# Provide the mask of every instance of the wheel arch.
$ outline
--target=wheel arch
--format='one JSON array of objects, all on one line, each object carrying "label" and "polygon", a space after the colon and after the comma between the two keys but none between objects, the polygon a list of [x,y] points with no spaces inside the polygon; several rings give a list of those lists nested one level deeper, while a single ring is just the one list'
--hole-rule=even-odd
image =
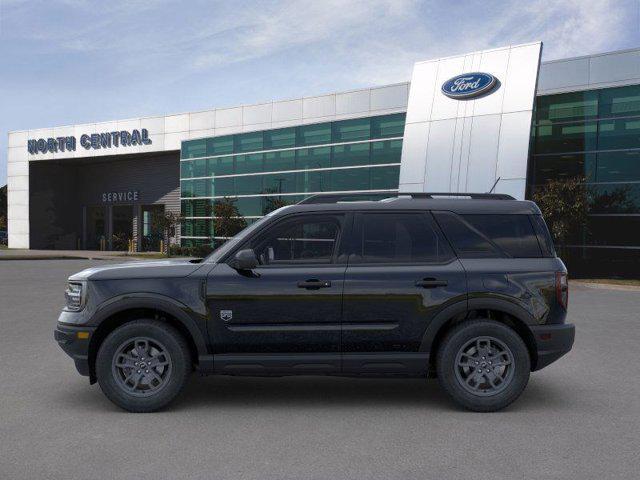
[{"label": "wheel arch", "polygon": [[477,318],[486,318],[500,322],[510,327],[522,338],[530,355],[532,372],[536,368],[537,360],[537,349],[535,339],[529,325],[535,325],[534,317],[522,307],[509,301],[497,298],[476,298],[449,306],[436,315],[425,332],[421,345],[420,350],[429,352],[430,372],[435,372],[435,363],[438,349],[447,332],[456,325],[465,320]]},{"label": "wheel arch", "polygon": [[119,297],[112,299],[95,313],[90,322],[98,326],[92,336],[89,344],[88,357],[90,382],[94,384],[96,380],[95,365],[98,350],[106,337],[115,329],[133,320],[145,318],[160,320],[170,324],[182,334],[188,343],[194,365],[198,365],[201,358],[208,358],[208,348],[204,332],[198,327],[197,323],[187,312],[187,307],[174,300],[157,295],[144,294],[136,295],[129,294],[125,297]]}]

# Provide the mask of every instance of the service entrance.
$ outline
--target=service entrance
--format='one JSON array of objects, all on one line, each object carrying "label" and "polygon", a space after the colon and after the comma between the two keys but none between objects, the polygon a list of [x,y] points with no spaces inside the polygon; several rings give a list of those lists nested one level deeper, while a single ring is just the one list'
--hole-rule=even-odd
[{"label": "service entrance", "polygon": [[133,239],[133,231],[134,209],[134,205],[118,205],[112,207],[112,221],[111,250],[118,251],[125,251],[129,250],[130,243]]}]

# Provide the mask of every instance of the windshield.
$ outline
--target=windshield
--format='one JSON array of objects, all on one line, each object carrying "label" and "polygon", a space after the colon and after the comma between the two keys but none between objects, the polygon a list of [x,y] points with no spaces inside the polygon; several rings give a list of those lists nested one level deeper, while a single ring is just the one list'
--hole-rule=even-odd
[{"label": "windshield", "polygon": [[246,227],[233,237],[228,240],[222,245],[216,249],[203,260],[203,262],[212,263],[218,262],[223,257],[230,251],[245,240],[249,235],[258,229],[268,221],[268,219],[281,210],[287,207],[282,207],[282,208],[274,211],[263,217],[254,223]]}]

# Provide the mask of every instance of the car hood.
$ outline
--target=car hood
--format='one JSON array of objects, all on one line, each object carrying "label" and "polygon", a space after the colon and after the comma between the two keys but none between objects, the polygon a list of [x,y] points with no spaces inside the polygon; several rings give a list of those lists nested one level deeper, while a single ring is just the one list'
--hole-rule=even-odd
[{"label": "car hood", "polygon": [[180,259],[174,260],[146,261],[133,262],[95,267],[83,270],[69,277],[69,281],[98,280],[138,279],[155,278],[173,278],[186,277],[202,266],[202,263],[196,263],[190,260]]}]

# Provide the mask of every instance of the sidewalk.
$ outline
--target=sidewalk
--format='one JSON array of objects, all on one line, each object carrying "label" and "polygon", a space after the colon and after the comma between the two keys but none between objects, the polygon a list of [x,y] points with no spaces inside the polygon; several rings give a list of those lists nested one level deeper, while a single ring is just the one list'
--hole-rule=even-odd
[{"label": "sidewalk", "polygon": [[132,255],[128,255],[127,252],[117,251],[100,251],[78,250],[39,250],[17,249],[0,249],[0,261],[5,260],[27,260],[80,259],[125,261],[134,260],[144,260],[147,256],[151,259],[157,259],[159,255],[157,252],[150,252],[146,254],[142,252],[137,252]]}]

